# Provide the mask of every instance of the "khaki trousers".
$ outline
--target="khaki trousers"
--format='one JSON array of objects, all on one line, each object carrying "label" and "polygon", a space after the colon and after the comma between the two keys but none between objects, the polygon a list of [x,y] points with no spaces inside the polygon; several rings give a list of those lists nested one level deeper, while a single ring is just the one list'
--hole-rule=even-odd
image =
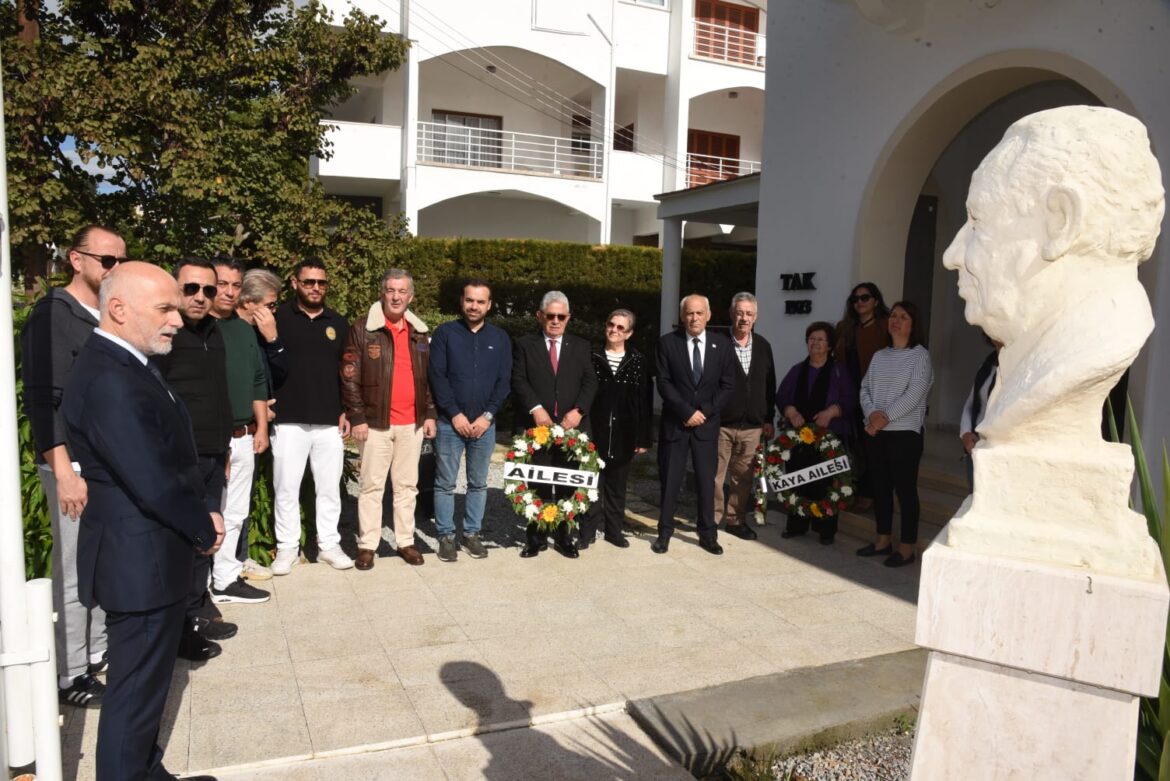
[{"label": "khaki trousers", "polygon": [[387,430],[370,429],[366,441],[358,444],[361,463],[359,482],[358,511],[359,531],[358,548],[376,551],[381,541],[382,515],[382,503],[388,475],[392,487],[395,542],[399,549],[414,545],[414,516],[417,496],[418,470],[423,434],[423,428],[409,425],[391,425]]},{"label": "khaki trousers", "polygon": [[[725,520],[729,523],[742,523],[754,512],[753,479],[752,463],[762,435],[762,427],[750,429],[720,428],[718,442],[718,456],[715,483],[715,524]],[[725,497],[724,482],[730,483]]]}]

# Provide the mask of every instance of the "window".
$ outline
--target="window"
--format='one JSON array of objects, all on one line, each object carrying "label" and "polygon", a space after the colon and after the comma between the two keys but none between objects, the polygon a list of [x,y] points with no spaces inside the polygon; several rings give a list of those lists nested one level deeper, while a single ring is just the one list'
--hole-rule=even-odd
[{"label": "window", "polygon": [[502,146],[502,117],[438,110],[432,112],[433,123],[438,126],[430,128],[430,137],[424,139],[424,159],[435,162],[484,167],[500,167]]},{"label": "window", "polygon": [[736,63],[752,65],[757,65],[757,39],[759,31],[759,9],[717,0],[697,0],[695,6],[695,55]]},{"label": "window", "polygon": [[574,153],[588,153],[591,149],[592,134],[591,127],[591,118],[583,115],[573,115],[571,129],[571,148]]},{"label": "window", "polygon": [[613,142],[613,151],[634,152],[634,147],[635,125],[632,123],[624,127],[615,128]]}]

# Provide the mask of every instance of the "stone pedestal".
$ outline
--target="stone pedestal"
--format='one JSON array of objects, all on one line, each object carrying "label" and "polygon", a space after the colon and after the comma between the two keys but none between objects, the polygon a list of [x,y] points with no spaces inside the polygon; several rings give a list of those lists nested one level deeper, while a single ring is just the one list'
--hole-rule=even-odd
[{"label": "stone pedestal", "polygon": [[949,526],[923,555],[916,642],[930,651],[911,771],[914,781],[945,779],[1099,779],[1111,781],[1133,777],[1139,695],[1158,694],[1169,595],[1159,556],[1154,555],[1156,572],[1149,578],[1121,577],[1070,566],[1012,558],[949,546]]}]

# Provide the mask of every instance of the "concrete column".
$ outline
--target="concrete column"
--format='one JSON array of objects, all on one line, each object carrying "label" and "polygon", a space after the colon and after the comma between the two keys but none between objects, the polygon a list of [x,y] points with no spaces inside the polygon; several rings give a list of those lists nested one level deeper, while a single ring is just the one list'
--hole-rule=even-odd
[{"label": "concrete column", "polygon": [[679,218],[667,218],[663,220],[662,241],[662,264],[660,334],[668,333],[678,321],[678,307],[680,299],[681,261],[684,222]]},{"label": "concrete column", "polygon": [[591,110],[602,117],[600,121],[595,118],[591,125],[591,139],[601,145],[599,162],[604,183],[602,195],[603,205],[601,212],[599,243],[608,245],[611,240],[612,204],[610,198],[612,135],[614,104],[613,89],[615,74],[611,46],[611,51],[608,86],[594,85],[591,96]]},{"label": "concrete column", "polygon": [[684,75],[689,67],[693,33],[694,0],[674,0],[671,4],[670,39],[664,101],[663,140],[664,153],[668,159],[664,160],[662,185],[664,193],[686,187],[685,166],[689,120],[689,98],[683,91]]},{"label": "concrete column", "polygon": [[[406,59],[401,68],[406,80],[403,91],[401,173],[399,202],[401,210],[408,223],[408,229],[413,235],[418,235],[418,210],[416,190],[418,131],[419,71],[418,52],[412,47],[406,51]],[[412,40],[410,24],[410,0],[401,0],[400,27],[404,39]]]}]

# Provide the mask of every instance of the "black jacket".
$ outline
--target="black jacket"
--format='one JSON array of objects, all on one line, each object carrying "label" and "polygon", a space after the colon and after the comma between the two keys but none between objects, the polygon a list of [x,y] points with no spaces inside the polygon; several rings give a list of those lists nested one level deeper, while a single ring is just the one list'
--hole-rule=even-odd
[{"label": "black jacket", "polygon": [[562,337],[557,374],[553,373],[544,333],[525,335],[517,340],[513,353],[512,388],[516,398],[516,421],[518,429],[532,427],[534,423],[530,410],[540,405],[557,424],[570,409],[578,408],[583,416],[578,429],[591,434],[591,408],[597,388],[597,378],[593,370],[590,345],[579,337],[567,334]]},{"label": "black jacket", "polygon": [[233,425],[233,417],[228,393],[225,344],[216,319],[209,315],[197,322],[190,322],[184,316],[184,327],[175,334],[170,354],[152,358],[173,389],[183,400],[189,412],[199,455],[214,456],[226,453],[229,447]]},{"label": "black jacket", "polygon": [[593,436],[599,452],[608,465],[620,466],[630,461],[635,447],[650,448],[650,434],[652,393],[648,378],[648,367],[643,354],[628,346],[616,373],[612,370],[603,348],[592,352],[593,369],[598,379],[598,389],[591,410]]},{"label": "black jacket", "polygon": [[43,462],[42,454],[67,441],[64,421],[59,412],[64,390],[75,360],[98,323],[91,313],[65,290],[53,288],[36,303],[21,333],[23,402],[26,414],[29,418],[36,449],[36,462]]},{"label": "black jacket", "polygon": [[741,429],[759,428],[774,421],[775,415],[775,394],[778,387],[770,342],[758,334],[752,334],[751,373],[746,375],[736,354],[734,363],[735,393],[721,411],[721,427]]},{"label": "black jacket", "polygon": [[[657,348],[657,387],[663,403],[660,425],[660,442],[671,442],[692,436],[696,439],[710,441],[718,438],[720,423],[720,413],[734,393],[734,374],[736,361],[730,338],[725,335],[708,330],[706,334],[706,354],[703,360],[703,371],[698,384],[693,380],[691,339],[681,327],[660,337]],[[692,429],[686,427],[685,423],[697,409],[707,418],[704,423]]]}]

